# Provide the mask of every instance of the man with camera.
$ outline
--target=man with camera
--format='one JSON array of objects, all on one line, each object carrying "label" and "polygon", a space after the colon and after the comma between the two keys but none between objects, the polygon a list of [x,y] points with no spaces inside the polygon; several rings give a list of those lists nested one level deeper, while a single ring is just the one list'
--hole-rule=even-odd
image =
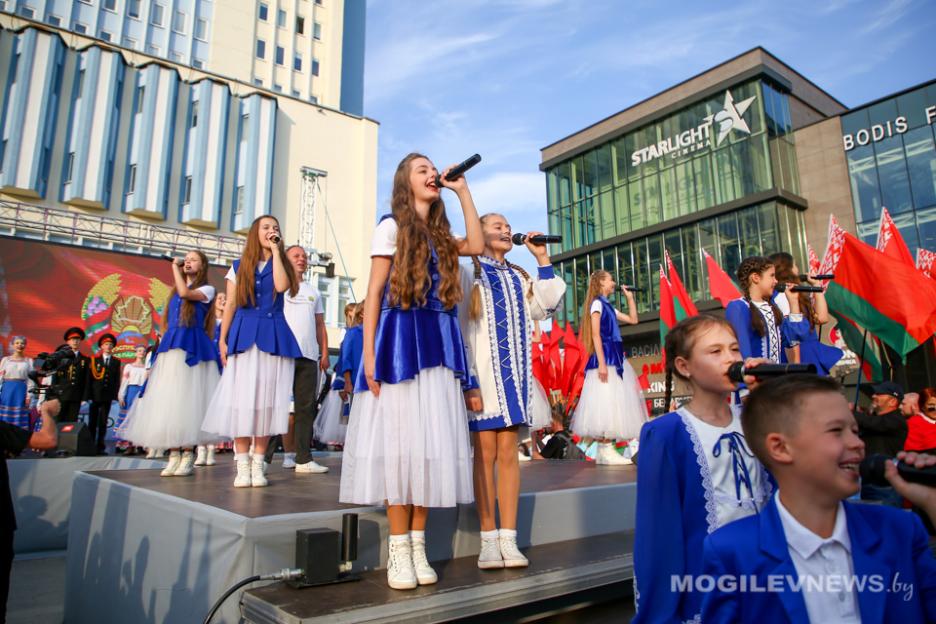
[{"label": "man with camera", "polygon": [[62,370],[56,371],[52,383],[60,392],[58,397],[61,403],[61,408],[58,420],[62,422],[77,422],[81,405],[85,397],[85,393],[89,375],[90,358],[79,351],[81,343],[86,337],[85,333],[80,327],[71,327],[64,333],[64,338],[74,355],[73,361]]}]

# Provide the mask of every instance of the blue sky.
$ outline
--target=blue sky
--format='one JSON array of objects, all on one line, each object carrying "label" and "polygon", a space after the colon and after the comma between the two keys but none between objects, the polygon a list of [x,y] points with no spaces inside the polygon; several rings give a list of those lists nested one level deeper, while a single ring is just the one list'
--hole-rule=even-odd
[{"label": "blue sky", "polygon": [[[614,0],[368,0],[365,83],[365,115],[379,121],[378,214],[388,213],[393,171],[401,158],[411,150],[426,153],[440,168],[478,152],[484,159],[467,177],[480,213],[495,211],[505,214],[516,231],[546,230],[545,176],[538,168],[541,148],[760,44],[849,107],[856,106],[936,77],[936,3],[931,0],[783,0],[690,1]],[[465,231],[456,198],[446,190],[447,208],[455,231]],[[519,249],[510,255],[514,261],[529,267],[533,257]]]}]

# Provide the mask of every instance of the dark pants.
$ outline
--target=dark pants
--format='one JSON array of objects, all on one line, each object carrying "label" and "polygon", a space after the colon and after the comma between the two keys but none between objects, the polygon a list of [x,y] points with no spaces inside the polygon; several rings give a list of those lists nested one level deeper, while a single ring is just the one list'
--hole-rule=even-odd
[{"label": "dark pants", "polygon": [[90,405],[88,421],[89,429],[92,438],[96,442],[98,450],[103,450],[105,447],[105,439],[108,428],[108,419],[111,407],[112,401],[98,402],[93,401]]},{"label": "dark pants", "polygon": [[[295,368],[293,388],[294,416],[295,423],[294,427],[296,456],[296,463],[307,463],[312,460],[311,448],[313,424],[317,414],[317,406],[316,402],[318,385],[319,369],[318,361],[298,357],[295,361]],[[265,456],[265,460],[271,463],[277,444],[276,439],[270,439]]]},{"label": "dark pants", "polygon": [[13,544],[14,532],[4,527],[0,534],[0,624],[6,623],[6,610],[8,597],[12,563],[14,558]]},{"label": "dark pants", "polygon": [[70,401],[60,400],[61,408],[57,420],[59,422],[77,422],[82,401]]}]

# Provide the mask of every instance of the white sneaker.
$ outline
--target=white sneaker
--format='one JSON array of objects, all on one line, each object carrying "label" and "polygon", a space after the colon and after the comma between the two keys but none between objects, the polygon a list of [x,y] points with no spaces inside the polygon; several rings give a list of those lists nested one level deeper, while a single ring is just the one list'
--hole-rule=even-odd
[{"label": "white sneaker", "polygon": [[417,538],[411,537],[411,545],[413,566],[415,570],[416,579],[419,585],[428,585],[435,584],[438,580],[437,575],[429,563],[426,556],[426,547],[425,538]]},{"label": "white sneaker", "polygon": [[526,454],[522,451],[518,451],[518,461],[523,462],[528,462],[533,460],[530,456]]},{"label": "white sneaker", "polygon": [[410,541],[408,539],[404,541],[389,541],[389,551],[387,573],[388,584],[391,588],[400,590],[417,588],[418,583],[414,566]]},{"label": "white sneaker", "polygon": [[268,482],[265,476],[264,460],[263,456],[258,455],[253,457],[250,466],[250,479],[252,487],[264,487],[268,485]]},{"label": "white sneaker", "polygon": [[190,476],[193,472],[193,465],[196,457],[192,451],[185,451],[182,455],[180,464],[174,474],[174,476]]},{"label": "white sneaker", "polygon": [[153,448],[147,448],[147,453],[145,457],[147,459],[151,459],[155,458],[155,449]]},{"label": "white sneaker", "polygon": [[631,461],[621,456],[614,448],[612,443],[599,443],[599,445],[596,457],[596,464],[603,465],[623,465],[632,464]]},{"label": "white sneaker", "polygon": [[295,453],[284,453],[284,456],[282,464],[283,469],[292,469],[296,467]]},{"label": "white sneaker", "polygon": [[481,569],[499,569],[504,568],[504,561],[501,552],[498,537],[482,538],[480,554],[478,560],[478,567]]},{"label": "white sneaker", "polygon": [[500,553],[503,559],[503,564],[505,568],[513,568],[526,567],[529,565],[529,561],[521,552],[518,548],[515,535],[505,535],[501,533],[498,539]]},{"label": "white sneaker", "polygon": [[212,466],[216,464],[215,455],[215,445],[207,445],[207,449],[205,465]]},{"label": "white sneaker", "polygon": [[194,461],[194,466],[202,466],[206,465],[207,461],[207,447],[200,444],[197,448],[197,455]]},{"label": "white sneaker", "polygon": [[167,465],[161,472],[161,476],[164,477],[174,476],[180,465],[181,461],[181,454],[177,451],[171,451]]},{"label": "white sneaker", "polygon": [[319,464],[312,459],[308,462],[300,464],[295,464],[295,470],[296,474],[319,474],[326,473],[330,470],[328,467]]},{"label": "white sneaker", "polygon": [[249,459],[245,459],[236,461],[237,474],[234,483],[234,487],[237,488],[251,487],[252,482],[251,477],[251,463]]}]

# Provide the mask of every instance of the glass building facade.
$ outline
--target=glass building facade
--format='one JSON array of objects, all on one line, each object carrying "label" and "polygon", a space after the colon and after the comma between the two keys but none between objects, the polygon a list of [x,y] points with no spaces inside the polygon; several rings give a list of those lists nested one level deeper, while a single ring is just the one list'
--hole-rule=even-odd
[{"label": "glass building facade", "polygon": [[644,290],[637,294],[638,312],[658,310],[658,272],[664,249],[668,250],[691,295],[697,300],[708,299],[707,277],[702,265],[701,248],[709,252],[730,275],[745,256],[787,250],[804,259],[805,241],[801,208],[778,200],[764,201],[764,194],[786,192],[797,196],[799,185],[788,98],[781,88],[765,78],[748,80],[546,168],[549,228],[564,239],[551,250],[569,287],[559,320],[577,323],[589,273],[601,267],[612,271],[620,283],[633,284]]},{"label": "glass building facade", "polygon": [[936,251],[936,134],[936,81],[901,94],[844,114],[841,119],[853,204],[859,236],[871,245],[876,243],[882,207],[886,207],[914,256],[919,247]]}]

